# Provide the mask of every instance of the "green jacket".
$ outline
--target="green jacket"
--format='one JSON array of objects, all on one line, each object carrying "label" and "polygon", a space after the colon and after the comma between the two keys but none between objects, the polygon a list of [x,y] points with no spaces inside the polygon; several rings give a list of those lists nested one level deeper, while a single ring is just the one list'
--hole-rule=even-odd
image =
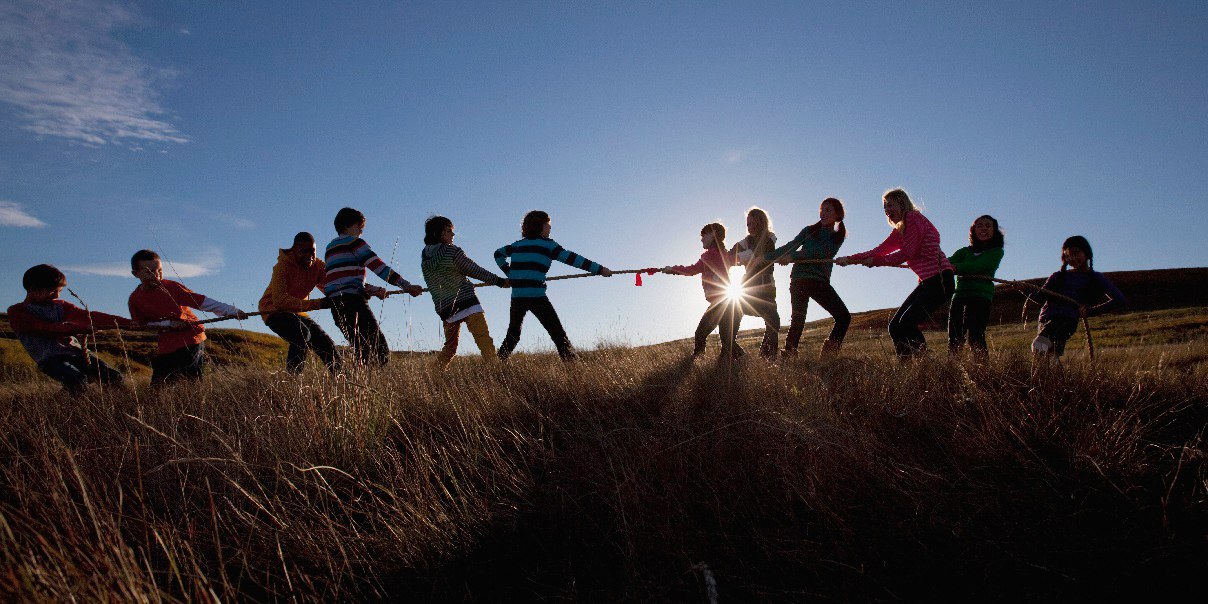
[{"label": "green jacket", "polygon": [[[792,240],[783,246],[764,255],[768,261],[774,261],[784,255],[788,254],[791,260],[824,259],[834,258],[841,245],[836,243],[837,234],[833,231],[828,231],[820,229],[816,236],[811,236],[810,227],[806,227]],[[794,264],[790,276],[791,280],[811,280],[825,282],[829,282],[833,264]]]},{"label": "green jacket", "polygon": [[979,297],[992,300],[994,295],[995,283],[986,279],[976,279],[962,278],[962,276],[973,275],[993,277],[1004,255],[1004,248],[993,248],[975,253],[971,245],[959,250],[949,258],[956,274],[956,287],[954,296],[966,296]]}]

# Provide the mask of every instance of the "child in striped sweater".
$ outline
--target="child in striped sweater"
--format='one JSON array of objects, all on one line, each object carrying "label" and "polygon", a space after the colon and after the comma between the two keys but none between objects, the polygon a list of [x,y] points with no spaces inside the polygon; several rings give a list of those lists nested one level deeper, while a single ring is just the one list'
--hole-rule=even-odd
[{"label": "child in striped sweater", "polygon": [[421,253],[421,269],[437,313],[443,322],[445,342],[436,362],[437,367],[442,369],[448,366],[457,350],[461,325],[466,324],[483,358],[489,361],[496,361],[498,356],[489,332],[483,309],[474,291],[474,286],[466,277],[471,277],[492,285],[509,287],[508,280],[488,271],[470,260],[461,248],[453,244],[455,235],[453,222],[445,216],[432,216],[425,223],[425,246]]},{"label": "child in striped sweater", "polygon": [[958,354],[967,336],[970,349],[977,358],[984,358],[988,352],[985,334],[989,319],[995,288],[993,281],[980,277],[993,278],[1004,255],[1004,237],[995,218],[987,214],[977,218],[970,228],[969,246],[960,249],[949,258],[956,275],[955,291],[951,302],[948,325],[950,355]]},{"label": "child in striped sweater", "polygon": [[521,226],[522,239],[496,250],[494,256],[498,265],[508,277],[512,288],[512,298],[508,331],[498,351],[499,360],[507,360],[519,341],[522,323],[527,313],[531,311],[550,335],[561,358],[565,361],[573,361],[575,356],[559,317],[546,295],[546,274],[555,260],[594,274],[611,277],[612,271],[571,251],[565,249],[549,237],[551,230],[550,217],[545,211],[534,210],[526,213]]},{"label": "child in striped sweater", "polygon": [[385,289],[365,284],[367,269],[372,271],[387,283],[397,286],[413,297],[422,294],[422,287],[410,283],[384,263],[361,237],[366,224],[365,216],[356,209],[344,207],[337,214],[333,223],[338,236],[327,245],[325,253],[326,277],[324,292],[331,301],[332,317],[346,338],[351,349],[361,363],[383,366],[389,361],[389,346],[368,305],[368,298],[373,295],[383,299],[387,296]]},{"label": "child in striped sweater", "polygon": [[1093,251],[1087,239],[1081,236],[1072,236],[1062,244],[1062,265],[1060,271],[1053,273],[1044,283],[1043,288],[1079,301],[1078,305],[1037,291],[1029,295],[1028,300],[1045,300],[1038,319],[1038,334],[1032,344],[1032,352],[1040,356],[1053,355],[1058,358],[1063,355],[1067,341],[1076,331],[1080,319],[1123,307],[1127,304],[1123,293],[1104,275],[1093,269]]},{"label": "child in striped sweater", "polygon": [[920,282],[898,309],[889,322],[888,329],[900,359],[905,361],[926,351],[926,342],[919,325],[951,297],[955,286],[952,266],[940,248],[940,235],[934,226],[917,208],[903,189],[894,188],[883,195],[883,209],[892,230],[884,242],[871,250],[836,259],[836,264],[843,266],[858,263],[868,266],[906,266],[916,273]]}]

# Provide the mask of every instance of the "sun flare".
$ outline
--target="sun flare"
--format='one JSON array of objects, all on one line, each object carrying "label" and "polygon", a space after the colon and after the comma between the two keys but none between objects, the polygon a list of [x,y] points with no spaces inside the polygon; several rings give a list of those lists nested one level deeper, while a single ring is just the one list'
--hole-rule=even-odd
[{"label": "sun flare", "polygon": [[730,269],[730,276],[728,284],[726,286],[726,296],[728,300],[737,301],[745,297],[745,289],[743,286],[743,281],[742,270],[736,266]]}]

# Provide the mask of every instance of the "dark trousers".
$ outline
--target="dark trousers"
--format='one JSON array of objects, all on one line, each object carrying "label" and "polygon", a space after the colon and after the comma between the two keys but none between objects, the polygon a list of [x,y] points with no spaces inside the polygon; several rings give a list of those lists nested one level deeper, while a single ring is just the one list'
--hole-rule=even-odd
[{"label": "dark trousers", "polygon": [[202,376],[206,360],[204,349],[204,341],[195,345],[187,346],[169,353],[158,355],[152,359],[152,384],[157,385],[180,379],[194,379]]},{"label": "dark trousers", "polygon": [[710,300],[710,305],[702,316],[695,331],[695,351],[699,353],[705,350],[707,338],[715,328],[720,327],[719,334],[723,354],[732,351],[736,331],[734,327],[737,321],[739,310],[733,302],[725,298]]},{"label": "dark trousers", "polygon": [[954,274],[950,269],[920,282],[899,308],[889,322],[888,329],[898,355],[904,359],[925,351],[926,347],[925,337],[918,326],[950,298],[954,289]]},{"label": "dark trousers", "polygon": [[574,359],[575,355],[569,342],[568,337],[552,304],[546,296],[527,298],[513,297],[511,301],[509,324],[505,337],[498,351],[499,360],[506,360],[510,355],[519,341],[523,322],[527,313],[532,312],[551,337],[560,357],[565,360]]},{"label": "dark trousers", "polygon": [[786,337],[785,351],[795,351],[799,345],[805,322],[809,301],[812,297],[822,308],[832,315],[835,321],[828,339],[835,342],[842,342],[850,325],[851,315],[844,303],[830,283],[816,280],[799,279],[790,281],[791,307],[790,325]]},{"label": "dark trousers", "polygon": [[330,371],[335,372],[339,367],[339,362],[335,352],[335,346],[332,340],[317,323],[308,317],[289,312],[277,312],[268,316],[266,323],[271,330],[289,344],[285,366],[288,372],[298,373],[302,371],[308,350],[312,350],[326,365]]},{"label": "dark trousers", "polygon": [[1075,318],[1057,316],[1049,318],[1039,325],[1039,331],[1038,335],[1047,338],[1052,342],[1053,348],[1053,353],[1058,357],[1063,356],[1066,345],[1068,341],[1077,331],[1079,320]]},{"label": "dark trousers", "polygon": [[958,295],[952,299],[948,322],[949,344],[950,351],[954,353],[959,351],[964,344],[967,336],[969,347],[977,354],[984,354],[987,349],[985,333],[989,320],[992,300],[978,296],[962,296]]},{"label": "dark trousers", "polygon": [[[775,300],[775,290],[771,290],[770,298],[758,297],[750,297],[739,300],[739,304],[743,315],[759,317],[763,319],[765,328],[764,335],[760,348],[760,355],[772,357],[778,353],[779,341],[780,318]],[[737,317],[732,328],[736,338],[740,326],[741,317]]]},{"label": "dark trousers", "polygon": [[66,355],[53,357],[38,364],[38,367],[43,373],[61,383],[72,393],[80,393],[90,381],[100,383],[123,383],[123,377],[121,373],[90,353],[81,352],[77,355]]},{"label": "dark trousers", "polygon": [[388,343],[368,305],[368,301],[364,296],[352,294],[333,297],[331,310],[333,319],[345,337],[356,358],[362,364],[383,366],[387,364],[390,353]]}]

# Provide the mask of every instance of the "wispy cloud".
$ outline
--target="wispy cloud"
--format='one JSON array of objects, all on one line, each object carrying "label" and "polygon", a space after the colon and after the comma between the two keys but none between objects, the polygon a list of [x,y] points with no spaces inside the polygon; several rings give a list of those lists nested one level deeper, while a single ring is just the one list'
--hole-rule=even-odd
[{"label": "wispy cloud", "polygon": [[251,220],[228,214],[223,213],[219,213],[214,216],[219,220],[234,228],[243,230],[255,228],[257,224]]},{"label": "wispy cloud", "polygon": [[736,164],[744,161],[758,149],[753,147],[751,148],[738,148],[727,150],[721,159],[728,164]]},{"label": "wispy cloud", "polygon": [[0,201],[0,226],[21,227],[34,228],[45,227],[46,223],[26,212],[21,205],[14,202],[6,201]]},{"label": "wispy cloud", "polygon": [[[218,272],[224,265],[223,251],[219,248],[211,248],[203,252],[190,262],[183,262],[162,258],[164,277],[170,279],[183,279],[210,275]],[[73,273],[104,276],[125,277],[131,276],[131,269],[129,261],[61,266],[62,270]]]},{"label": "wispy cloud", "polygon": [[94,145],[149,142],[184,143],[189,139],[167,120],[166,112],[160,103],[160,89],[176,75],[172,70],[153,66],[136,56],[130,47],[113,34],[120,29],[139,26],[140,20],[134,10],[118,3],[81,0],[4,0],[0,5],[0,101],[15,107],[22,127],[41,135],[59,137]]}]

